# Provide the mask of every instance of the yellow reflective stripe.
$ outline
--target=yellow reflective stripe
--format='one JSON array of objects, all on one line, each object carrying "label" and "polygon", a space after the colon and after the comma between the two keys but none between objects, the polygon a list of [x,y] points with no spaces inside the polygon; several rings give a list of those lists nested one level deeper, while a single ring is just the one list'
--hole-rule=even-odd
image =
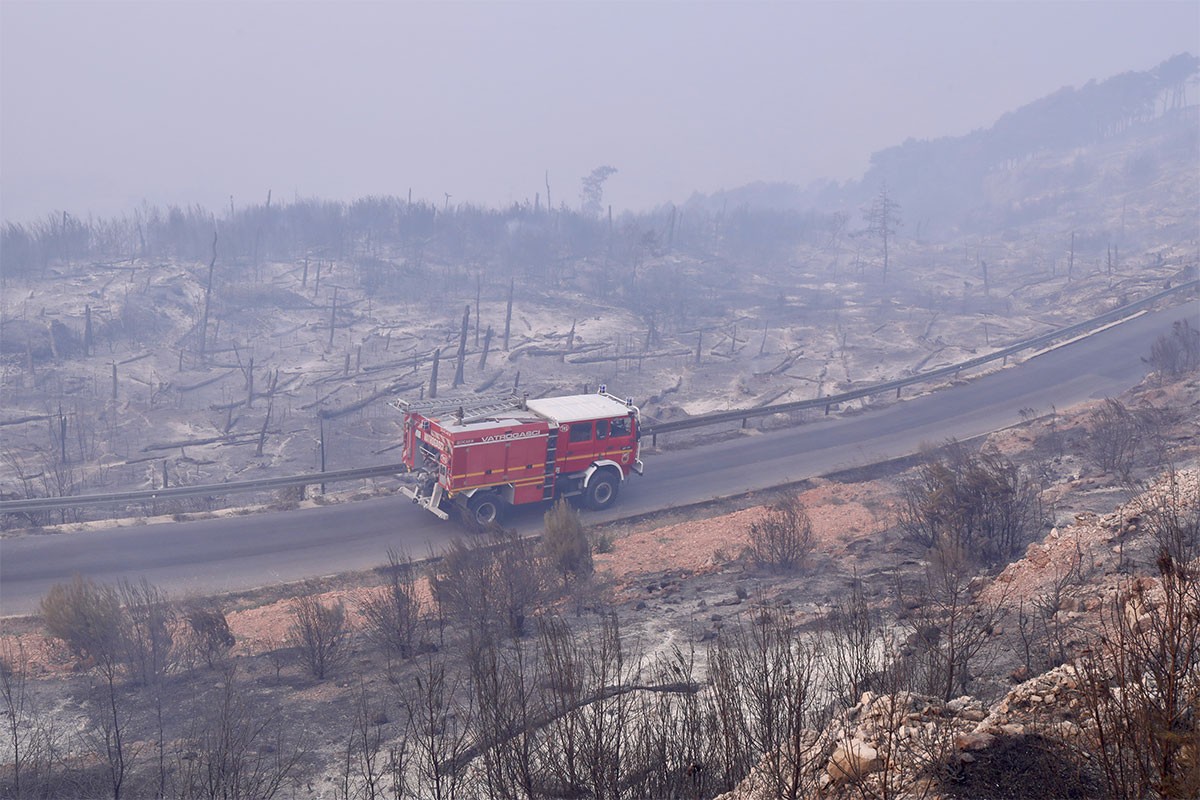
[{"label": "yellow reflective stripe", "polygon": [[536,478],[517,481],[503,481],[494,483],[460,487],[456,489],[446,489],[447,496],[452,497],[461,492],[473,489],[483,489],[506,485],[520,486],[533,485],[543,483],[545,477],[536,477]]},{"label": "yellow reflective stripe", "polygon": [[[526,471],[530,469],[544,468],[545,464],[544,462],[535,464],[527,468],[525,466],[518,469],[510,469],[506,471],[510,473]],[[488,471],[472,473],[457,474],[453,477],[457,478],[469,478],[483,476],[488,474]],[[491,472],[495,474],[497,470],[493,469]],[[507,483],[510,481],[504,481],[501,483]]]}]

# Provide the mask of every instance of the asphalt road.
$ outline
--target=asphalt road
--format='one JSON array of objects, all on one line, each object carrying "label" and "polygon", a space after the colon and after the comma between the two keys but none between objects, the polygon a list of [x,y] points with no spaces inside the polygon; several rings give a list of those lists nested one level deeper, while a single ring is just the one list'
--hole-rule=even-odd
[{"label": "asphalt road", "polygon": [[[1174,321],[1187,317],[1200,328],[1200,305],[1192,304],[1147,314],[953,388],[844,417],[830,417],[789,429],[759,433],[646,457],[646,476],[627,480],[615,509],[591,519],[603,520],[752,491],[909,454],[924,444],[967,438],[1018,423],[1021,409],[1031,408],[1039,413],[1117,394],[1134,385],[1147,372],[1143,359],[1157,335],[1167,332]],[[146,578],[175,596],[238,590],[372,567],[385,562],[388,548],[402,549],[417,557],[444,546],[462,531],[396,496],[340,505],[219,519],[107,529],[75,534],[31,535],[0,540],[0,615],[31,613],[49,587],[79,573],[100,581]],[[509,522],[523,532],[537,530],[543,508],[521,508]]]}]

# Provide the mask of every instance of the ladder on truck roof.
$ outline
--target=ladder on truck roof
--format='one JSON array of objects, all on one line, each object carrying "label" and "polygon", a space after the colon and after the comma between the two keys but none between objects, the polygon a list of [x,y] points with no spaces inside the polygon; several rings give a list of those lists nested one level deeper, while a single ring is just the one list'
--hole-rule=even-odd
[{"label": "ladder on truck roof", "polygon": [[449,414],[458,415],[461,410],[463,421],[485,418],[493,414],[519,408],[524,398],[512,392],[487,395],[466,395],[414,401],[397,398],[390,401],[390,405],[403,412],[419,412],[426,416],[437,418]]}]

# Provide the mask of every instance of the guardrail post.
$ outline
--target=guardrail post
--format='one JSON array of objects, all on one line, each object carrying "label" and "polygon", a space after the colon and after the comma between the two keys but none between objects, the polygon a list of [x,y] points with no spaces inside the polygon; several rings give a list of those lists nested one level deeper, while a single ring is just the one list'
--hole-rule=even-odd
[{"label": "guardrail post", "polygon": [[831,408],[831,404],[826,404],[824,410],[824,415],[828,416],[830,413]]},{"label": "guardrail post", "polygon": [[747,417],[743,417],[741,420],[741,428],[744,429],[746,428],[748,419]]},{"label": "guardrail post", "polygon": [[657,445],[657,434],[656,432],[652,432],[652,447],[656,447]]},{"label": "guardrail post", "polygon": [[901,391],[902,387],[901,386],[897,386],[896,391],[896,399],[900,399],[901,397]]}]

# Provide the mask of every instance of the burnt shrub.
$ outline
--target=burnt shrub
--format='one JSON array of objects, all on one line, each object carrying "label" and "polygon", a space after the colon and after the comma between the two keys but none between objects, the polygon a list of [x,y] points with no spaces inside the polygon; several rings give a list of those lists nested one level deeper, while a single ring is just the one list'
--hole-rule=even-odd
[{"label": "burnt shrub", "polygon": [[292,624],[289,629],[289,639],[294,646],[298,647],[305,664],[312,675],[318,679],[323,679],[340,664],[345,654],[345,646],[349,631],[346,623],[344,606],[339,602],[326,605],[313,595],[296,598],[291,605]]},{"label": "burnt shrub", "polygon": [[1086,800],[1105,796],[1100,777],[1083,756],[1062,742],[1033,734],[1017,736],[1000,736],[988,748],[970,754],[974,760],[965,764],[957,754],[944,764],[938,776],[938,787],[944,797],[965,800]]},{"label": "burnt shrub", "polygon": [[192,605],[184,611],[185,634],[182,644],[185,658],[193,665],[198,661],[203,661],[208,667],[212,668],[222,661],[236,641],[229,627],[224,611],[214,603]]},{"label": "burnt shrub", "polygon": [[763,518],[752,523],[749,530],[749,554],[759,566],[780,571],[795,571],[805,567],[813,546],[811,521],[796,493],[787,493],[771,506]]},{"label": "burnt shrub", "polygon": [[927,455],[923,462],[903,484],[899,526],[910,540],[926,548],[945,553],[953,553],[971,562],[991,567],[1005,563],[1024,550],[1043,520],[1039,488],[1031,478],[992,447],[974,453],[960,443],[951,441],[941,454]]},{"label": "burnt shrub", "polygon": [[40,603],[40,609],[45,626],[51,635],[61,640],[75,657],[82,661],[115,663],[119,658],[123,642],[122,632],[123,622],[119,596],[115,589],[76,575],[71,582],[52,586]]},{"label": "burnt shrub", "polygon": [[386,568],[388,580],[382,590],[363,599],[358,607],[363,617],[367,638],[387,653],[405,659],[412,655],[421,621],[421,606],[416,591],[416,568],[410,559],[393,551],[388,554],[389,562]]}]

